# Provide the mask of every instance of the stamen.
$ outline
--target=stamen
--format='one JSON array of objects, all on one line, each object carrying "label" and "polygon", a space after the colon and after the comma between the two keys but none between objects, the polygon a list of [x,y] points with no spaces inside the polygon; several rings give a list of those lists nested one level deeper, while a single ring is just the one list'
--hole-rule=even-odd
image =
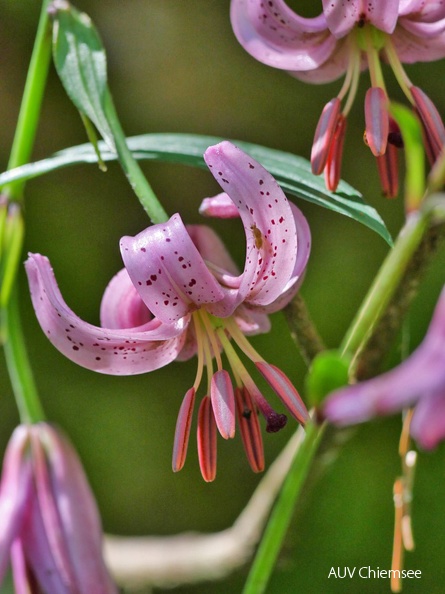
[{"label": "stamen", "polygon": [[236,405],[238,418],[238,422],[244,447],[249,464],[254,472],[260,472],[264,470],[265,463],[262,436],[257,414],[253,402],[247,389],[245,388],[236,388],[235,393]]},{"label": "stamen", "polygon": [[186,458],[190,432],[196,393],[194,387],[192,387],[187,391],[180,408],[176,425],[173,450],[172,463],[173,472],[177,472],[183,468]]},{"label": "stamen", "polygon": [[213,412],[218,429],[222,437],[225,439],[233,438],[235,434],[235,397],[229,373],[225,370],[219,370],[212,376],[210,393]]},{"label": "stamen", "polygon": [[347,120],[343,114],[340,113],[336,126],[324,172],[326,187],[333,192],[337,189],[341,176],[341,169],[343,149],[345,137]]},{"label": "stamen", "polygon": [[239,377],[242,383],[246,388],[254,399],[259,409],[265,418],[267,423],[266,428],[266,432],[275,432],[284,427],[287,421],[286,415],[277,413],[273,410],[261,393],[245,368],[234,349],[226,335],[224,329],[218,328],[217,332],[232,369],[236,369]]},{"label": "stamen", "polygon": [[263,362],[257,362],[256,365],[260,372],[299,423],[304,426],[309,419],[309,414],[305,405],[297,391],[289,379],[280,369],[273,365]]},{"label": "stamen", "polygon": [[212,351],[216,361],[218,370],[220,370],[223,368],[222,361],[220,353],[220,348],[216,338],[214,329],[210,321],[207,312],[203,309],[199,309],[198,313],[206,331],[206,334],[211,346]]},{"label": "stamen", "polygon": [[242,332],[233,318],[227,318],[225,321],[225,328],[229,331],[230,335],[234,341],[237,345],[248,358],[254,362],[260,361],[264,361],[263,357],[257,352],[246,337]]},{"label": "stamen", "polygon": [[358,88],[360,77],[360,66],[361,56],[360,51],[354,51],[353,60],[351,74],[351,82],[349,90],[347,99],[342,112],[345,117],[347,116],[352,106],[356,96]]},{"label": "stamen", "polygon": [[364,30],[364,34],[366,46],[366,52],[371,82],[373,87],[380,87],[386,92],[384,79],[379,54],[379,50],[375,47],[371,28],[367,27]]},{"label": "stamen", "polygon": [[372,151],[373,155],[377,157],[381,156],[385,153],[388,141],[389,127],[388,99],[384,90],[379,87],[372,87],[366,92],[365,103],[365,112],[366,134],[367,143]]},{"label": "stamen", "polygon": [[341,104],[339,98],[334,98],[326,104],[319,119],[315,133],[311,153],[311,164],[312,172],[315,176],[321,174],[325,167],[337,121],[340,111]]},{"label": "stamen", "polygon": [[194,324],[195,334],[197,342],[197,356],[198,362],[196,375],[195,380],[193,386],[195,392],[198,390],[202,377],[204,366],[205,355],[204,354],[204,339],[201,326],[198,319],[196,312],[192,315],[192,319]]},{"label": "stamen", "polygon": [[386,38],[385,46],[383,51],[394,74],[401,89],[411,104],[415,104],[411,92],[412,83],[407,75],[400,60],[389,35]]},{"label": "stamen", "polygon": [[211,482],[216,478],[217,456],[217,439],[216,426],[213,414],[210,398],[206,395],[201,402],[198,415],[198,428],[197,435],[198,455],[200,468],[203,479],[207,482]]}]

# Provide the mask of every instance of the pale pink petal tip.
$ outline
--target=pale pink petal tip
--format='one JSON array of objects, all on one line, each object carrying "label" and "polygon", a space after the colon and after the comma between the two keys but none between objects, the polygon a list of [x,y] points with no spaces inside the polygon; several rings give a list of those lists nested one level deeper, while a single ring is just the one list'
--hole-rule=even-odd
[{"label": "pale pink petal tip", "polygon": [[195,399],[195,390],[192,386],[187,392],[184,398],[179,411],[176,426],[174,441],[172,464],[173,472],[177,472],[182,469],[185,463],[187,452],[191,426]]}]

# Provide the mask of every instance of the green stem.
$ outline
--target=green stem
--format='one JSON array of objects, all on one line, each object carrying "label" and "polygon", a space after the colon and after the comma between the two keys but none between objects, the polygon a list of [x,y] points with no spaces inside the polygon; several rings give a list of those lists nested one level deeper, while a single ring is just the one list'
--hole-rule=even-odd
[{"label": "green stem", "polygon": [[340,348],[343,355],[355,358],[370,338],[377,323],[385,311],[404,274],[428,227],[431,214],[417,212],[410,215],[400,233],[393,248],[387,256],[353,321],[346,335]]},{"label": "green stem", "polygon": [[[48,13],[49,0],[43,0],[36,36],[27,76],[16,129],[9,159],[8,168],[15,168],[29,161],[33,149],[51,56],[51,32]],[[11,276],[8,281],[13,291],[8,296],[0,313],[1,328],[4,333],[4,346],[6,362],[21,421],[27,423],[40,421],[45,417],[39,399],[27,353],[20,320],[16,277],[19,259],[16,258],[16,271],[9,271]],[[22,203],[25,180],[18,180],[4,187],[4,194],[9,201]],[[22,248],[22,237],[12,242],[16,254]]]},{"label": "green stem", "polygon": [[129,181],[131,186],[148,215],[153,223],[161,223],[167,221],[169,217],[160,203],[142,171],[138,163],[128,148],[125,135],[118,118],[110,93],[106,93],[104,106],[108,122],[112,130],[120,163]]},{"label": "green stem", "polygon": [[[39,23],[26,81],[16,129],[8,166],[8,170],[29,162],[37,129],[42,101],[51,57],[51,32],[47,10],[50,0],[43,0]],[[8,198],[18,201],[23,201],[24,180],[18,180],[5,187],[4,192]]]},{"label": "green stem", "polygon": [[445,223],[433,225],[428,229],[413,256],[397,289],[394,293],[383,315],[374,329],[373,335],[361,351],[356,360],[356,371],[355,376],[359,381],[372,377],[377,374],[388,351],[389,347],[393,342],[397,333],[400,329],[406,314],[413,300],[417,294],[425,272],[437,252],[445,244]]},{"label": "green stem", "polygon": [[253,564],[242,594],[259,594],[264,593],[274,567],[295,508],[295,503],[301,491],[324,430],[324,426],[320,427],[311,423],[307,425],[305,438],[295,457],[274,508],[260,544]]},{"label": "green stem", "polygon": [[293,340],[296,344],[306,364],[309,366],[315,357],[326,348],[313,323],[306,305],[301,295],[298,293],[287,306],[283,310],[284,315],[288,324],[290,333]]},{"label": "green stem", "polygon": [[14,394],[19,411],[21,422],[26,423],[35,423],[44,420],[44,413],[38,395],[27,353],[20,318],[18,299],[18,293],[16,288],[10,298],[7,306],[2,311],[2,326],[6,334],[4,348],[6,361]]}]

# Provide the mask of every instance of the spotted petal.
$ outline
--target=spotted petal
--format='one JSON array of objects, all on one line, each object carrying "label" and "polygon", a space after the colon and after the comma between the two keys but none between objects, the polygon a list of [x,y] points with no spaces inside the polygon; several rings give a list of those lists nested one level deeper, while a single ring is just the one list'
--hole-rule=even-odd
[{"label": "spotted petal", "polygon": [[350,0],[346,1],[336,0],[323,0],[323,9],[329,29],[336,38],[341,38],[348,34],[354,26],[361,21],[368,22],[384,32],[391,34],[394,30],[397,22],[398,14],[398,2],[385,0]]},{"label": "spotted petal", "polygon": [[239,210],[246,234],[246,259],[236,301],[231,295],[221,303],[208,308],[211,313],[221,315],[230,297],[230,305],[227,310],[233,309],[243,301],[252,305],[267,305],[275,301],[287,286],[295,267],[297,248],[297,235],[294,217],[287,199],[275,179],[258,163],[245,153],[229,142],[225,141],[208,149],[204,155],[205,160],[215,178],[230,197]]},{"label": "spotted petal", "polygon": [[259,0],[232,0],[231,7],[231,19],[233,30],[239,42],[249,54],[261,62],[273,67],[288,70],[306,71],[316,69],[328,59],[336,47],[336,40],[328,31],[323,13],[314,18],[303,18],[292,11],[283,0],[275,0],[271,2],[263,2]]},{"label": "spotted petal", "polygon": [[203,305],[220,301],[225,296],[219,284],[209,270],[183,223],[179,214],[175,214],[165,223],[154,225],[146,229],[134,237],[123,237],[120,244],[123,261],[133,283],[146,305],[155,316],[164,323],[172,324]]},{"label": "spotted petal", "polygon": [[130,329],[110,329],[94,326],[82,320],[69,309],[62,297],[48,259],[38,254],[31,254],[25,264],[30,287],[32,300],[40,325],[53,345],[67,357],[81,366],[103,373],[115,375],[129,375],[148,372],[161,367],[175,359],[185,342],[185,330],[189,322],[188,316],[173,324],[164,324],[156,318],[138,327]]}]

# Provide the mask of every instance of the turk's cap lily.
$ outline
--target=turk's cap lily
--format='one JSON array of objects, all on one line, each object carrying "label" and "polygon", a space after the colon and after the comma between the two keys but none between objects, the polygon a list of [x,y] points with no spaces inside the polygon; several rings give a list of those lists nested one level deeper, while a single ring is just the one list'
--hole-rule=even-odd
[{"label": "turk's cap lily", "polygon": [[423,128],[425,145],[430,163],[434,163],[445,141],[445,128],[438,112],[429,98],[411,82],[401,63],[438,60],[445,57],[445,6],[442,2],[418,0],[388,2],[384,0],[360,1],[322,0],[321,13],[313,18],[305,18],[292,11],[283,0],[231,0],[231,20],[235,35],[240,43],[254,58],[270,66],[281,69],[306,82],[318,84],[330,82],[345,74],[345,81],[337,97],[326,105],[320,118],[315,135],[311,158],[313,173],[318,174],[324,171],[327,188],[334,192],[340,180],[341,162],[346,118],[353,104],[361,71],[369,68],[371,87],[366,95],[365,108],[365,136],[369,147],[376,158],[384,196],[393,197],[398,193],[397,144],[390,144],[390,119],[388,113],[389,102],[380,61],[388,62],[403,92],[419,117]]},{"label": "turk's cap lily", "polygon": [[0,531],[0,582],[3,578],[10,562],[12,567],[14,583],[17,592],[34,591],[30,584],[37,582],[45,594],[91,594],[117,594],[117,590],[110,578],[102,557],[102,531],[97,507],[80,462],[72,446],[63,434],[45,422],[34,425],[21,425],[14,431],[7,448],[4,459],[0,490],[0,513],[2,520]]},{"label": "turk's cap lily", "polygon": [[[178,213],[164,223],[153,225],[135,236],[122,238],[120,244],[124,267],[110,282],[103,296],[100,312],[101,326],[95,326],[80,319],[63,300],[48,259],[38,254],[30,254],[26,266],[33,303],[40,325],[51,342],[67,357],[86,368],[113,375],[128,375],[152,371],[176,360],[186,360],[196,354],[198,358],[197,375],[193,387],[187,391],[179,413],[174,450],[174,470],[181,468],[185,458],[195,397],[205,369],[208,377],[207,392],[198,416],[199,451],[207,453],[199,459],[207,481],[214,475],[214,433],[217,429],[223,438],[233,438],[240,402],[254,401],[246,414],[252,421],[239,420],[243,437],[259,435],[254,420],[259,410],[265,417],[268,431],[275,431],[285,425],[284,415],[276,414],[259,391],[233,347],[232,342],[249,358],[298,421],[304,424],[308,417],[307,411],[297,392],[281,371],[265,362],[249,343],[245,336],[269,331],[270,325],[268,314],[283,309],[301,286],[310,253],[311,237],[308,223],[299,209],[288,201],[275,179],[256,161],[228,141],[206,149],[204,157],[208,167],[224,192],[204,201],[200,211],[205,215],[225,218],[237,216],[243,225],[245,237],[245,261],[241,273],[217,234],[207,225],[185,225]],[[231,376],[223,368],[220,351],[225,351],[236,386],[232,389]],[[259,440],[248,446],[251,452],[260,451]],[[252,465],[259,468],[258,456],[251,454]]]},{"label": "turk's cap lily", "polygon": [[364,422],[380,415],[388,415],[410,407],[415,407],[411,423],[411,434],[422,447],[429,449],[434,447],[445,438],[445,288],[441,294],[428,330],[424,340],[414,352],[397,367],[375,378],[340,389],[329,396],[323,408],[323,413],[327,420],[337,425],[342,426]]}]

